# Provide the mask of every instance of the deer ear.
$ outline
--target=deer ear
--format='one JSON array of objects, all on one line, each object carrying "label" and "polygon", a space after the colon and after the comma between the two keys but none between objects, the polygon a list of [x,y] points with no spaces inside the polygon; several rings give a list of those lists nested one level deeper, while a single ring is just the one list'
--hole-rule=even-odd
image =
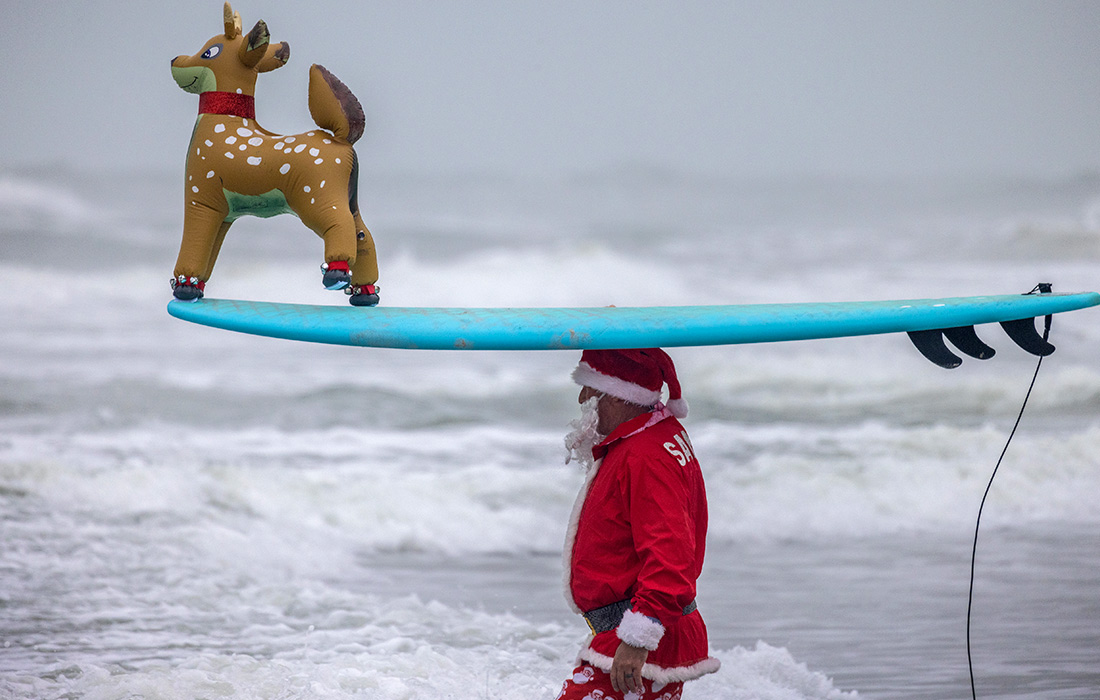
[{"label": "deer ear", "polygon": [[238,51],[241,63],[250,68],[256,67],[265,56],[270,43],[270,35],[266,24],[263,20],[259,20],[242,42]]},{"label": "deer ear", "polygon": [[263,59],[256,66],[256,70],[260,73],[266,72],[280,68],[287,63],[290,57],[290,48],[288,42],[283,42],[276,44],[269,44]]}]

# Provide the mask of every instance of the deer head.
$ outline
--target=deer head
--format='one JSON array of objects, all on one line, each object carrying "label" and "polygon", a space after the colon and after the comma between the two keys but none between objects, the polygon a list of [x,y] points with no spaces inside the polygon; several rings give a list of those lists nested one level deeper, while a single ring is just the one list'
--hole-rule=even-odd
[{"label": "deer head", "polygon": [[172,74],[178,85],[187,92],[200,93],[214,91],[253,95],[257,75],[283,66],[289,60],[290,52],[289,44],[285,42],[271,44],[268,26],[260,19],[247,34],[243,33],[240,15],[232,10],[230,2],[224,4],[224,33],[212,37],[199,52],[191,56],[179,56],[172,60]]}]

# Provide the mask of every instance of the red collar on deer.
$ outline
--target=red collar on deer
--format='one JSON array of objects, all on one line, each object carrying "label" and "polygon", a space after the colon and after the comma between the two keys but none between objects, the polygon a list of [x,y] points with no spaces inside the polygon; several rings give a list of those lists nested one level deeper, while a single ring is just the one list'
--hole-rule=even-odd
[{"label": "red collar on deer", "polygon": [[200,93],[199,102],[199,114],[212,114],[231,115],[255,120],[254,96],[236,93],[212,91]]}]

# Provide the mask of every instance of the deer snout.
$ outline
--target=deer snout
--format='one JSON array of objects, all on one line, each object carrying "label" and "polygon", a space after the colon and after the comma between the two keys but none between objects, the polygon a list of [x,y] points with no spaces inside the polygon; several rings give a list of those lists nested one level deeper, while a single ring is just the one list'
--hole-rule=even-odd
[{"label": "deer snout", "polygon": [[179,87],[187,92],[198,94],[212,90],[216,90],[217,82],[213,72],[209,67],[200,65],[196,66],[189,56],[180,55],[171,60],[171,75]]}]

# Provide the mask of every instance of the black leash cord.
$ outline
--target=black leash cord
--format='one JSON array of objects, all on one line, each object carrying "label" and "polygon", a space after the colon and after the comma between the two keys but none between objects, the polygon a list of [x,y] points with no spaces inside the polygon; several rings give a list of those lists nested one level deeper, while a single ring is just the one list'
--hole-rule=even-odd
[{"label": "black leash cord", "polygon": [[[1022,419],[1026,406],[1036,382],[1044,357],[1040,356],[1028,389],[1013,427],[992,473],[980,503],[976,521],[971,560],[969,594],[967,612],[967,623],[966,634],[968,665],[972,695],[972,700],[977,700],[971,648],[971,617],[974,593],[975,567],[978,537],[980,526],[981,514],[995,477]],[[1048,315],[1044,320],[1044,328],[1043,339],[1048,340],[1052,317]]]}]

